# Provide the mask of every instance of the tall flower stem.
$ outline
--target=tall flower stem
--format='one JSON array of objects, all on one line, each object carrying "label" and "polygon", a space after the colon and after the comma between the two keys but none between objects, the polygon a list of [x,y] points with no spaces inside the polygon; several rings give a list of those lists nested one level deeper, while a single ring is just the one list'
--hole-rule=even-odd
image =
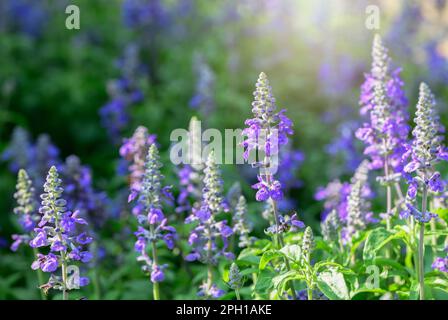
[{"label": "tall flower stem", "polygon": [[[386,227],[387,231],[391,231],[391,222],[392,202],[392,190],[391,186],[389,182],[389,169],[388,158],[389,157],[385,156],[384,165],[385,178],[387,182],[386,189],[386,201],[387,205],[386,210],[387,210],[386,215]],[[386,257],[390,259],[390,252],[389,248],[386,248]],[[383,143],[386,144],[386,142]]]},{"label": "tall flower stem", "polygon": [[[96,299],[101,300],[101,297],[102,293],[99,275],[98,268],[94,268],[93,283]],[[98,261],[97,262],[98,252],[98,246],[96,241],[94,241],[91,246],[92,250],[95,254],[94,255],[94,262],[93,260],[94,265],[97,265]]]},{"label": "tall flower stem", "polygon": [[241,300],[241,298],[239,293],[239,289],[235,289],[235,292],[237,300]]},{"label": "tall flower stem", "polygon": [[[392,189],[388,182],[386,189],[386,194],[387,210],[386,227],[388,231],[391,229],[391,221],[392,201]],[[384,169],[385,171],[385,175],[386,181],[388,181],[389,175],[389,170],[388,159],[386,156],[385,161]]]},{"label": "tall flower stem", "polygon": [[309,287],[311,286],[307,286],[307,294],[308,300],[313,300],[313,290]]},{"label": "tall flower stem", "polygon": [[[152,241],[152,251],[153,265],[159,266],[158,265],[158,259],[157,252],[156,241]],[[160,300],[159,282],[155,281],[153,283],[153,296],[154,300]],[[152,234],[154,234],[154,227],[151,223],[150,228],[151,235]]]},{"label": "tall flower stem", "polygon": [[63,293],[63,300],[68,300],[67,275],[67,267],[66,258],[66,254],[63,250],[61,253],[62,265],[61,267],[62,271]]},{"label": "tall flower stem", "polygon": [[[419,274],[420,301],[425,299],[424,288],[424,237],[425,225],[424,223],[420,223],[419,238],[418,257],[419,263],[418,262],[419,269],[418,276]],[[423,185],[422,196],[422,213],[425,214],[427,209],[427,188],[426,184]]]},{"label": "tall flower stem", "polygon": [[[45,283],[44,276],[44,275],[41,269],[39,269],[37,270],[37,274],[38,282],[39,286]],[[47,300],[47,298],[45,294],[42,290],[39,289],[41,298],[43,300]],[[38,256],[39,252],[37,248],[33,248],[33,252],[35,257]]]},{"label": "tall flower stem", "polygon": [[[278,213],[277,202],[271,198],[274,215],[276,226],[276,230],[279,230],[279,222]],[[282,234],[279,232],[277,232],[277,238],[279,249],[283,248],[284,246],[284,240]],[[292,296],[294,297],[296,296],[295,291],[294,285],[292,281],[289,282],[289,287],[291,291]],[[287,259],[286,257],[285,260],[285,264],[288,271],[292,270]]]},{"label": "tall flower stem", "polygon": [[[62,260],[61,264],[62,282],[63,300],[67,300],[69,299],[68,294],[67,267],[66,250],[62,250],[61,253],[61,260]],[[61,230],[62,230],[61,224],[57,216],[55,219],[55,230],[60,230],[57,234],[57,238],[62,242],[63,241],[63,237],[60,231]],[[56,213],[57,209],[58,208],[54,207],[52,208]]]}]

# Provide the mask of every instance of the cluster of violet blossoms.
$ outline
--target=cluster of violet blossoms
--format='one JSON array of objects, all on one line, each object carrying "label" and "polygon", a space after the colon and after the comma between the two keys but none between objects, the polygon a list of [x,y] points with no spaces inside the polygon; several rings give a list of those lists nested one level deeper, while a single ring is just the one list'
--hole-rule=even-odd
[{"label": "cluster of violet blossoms", "polygon": [[[288,141],[288,136],[293,134],[293,123],[285,114],[286,110],[277,111],[276,101],[272,93],[272,89],[267,78],[266,74],[262,72],[259,76],[254,93],[254,100],[252,103],[252,111],[254,118],[246,120],[245,123],[248,127],[243,130],[243,135],[245,139],[242,144],[245,149],[243,155],[244,159],[250,162],[252,166],[261,168],[258,177],[258,182],[251,187],[257,190],[255,197],[257,201],[261,201],[265,202],[270,201],[267,205],[266,211],[268,217],[271,213],[275,220],[275,224],[266,230],[270,234],[277,234],[279,238],[279,244],[282,242],[280,234],[292,228],[303,228],[304,224],[297,219],[296,213],[289,217],[284,217],[278,214],[277,209],[277,202],[281,201],[284,197],[284,193],[280,181],[274,178],[275,169],[279,166],[279,154],[281,146],[287,145]],[[254,156],[253,150],[257,152]],[[251,158],[255,156],[255,160]]]},{"label": "cluster of violet blossoms", "polygon": [[144,77],[146,72],[146,67],[139,62],[139,49],[137,45],[130,45],[125,48],[124,57],[118,61],[118,67],[121,72],[120,78],[111,80],[106,87],[110,98],[109,102],[102,107],[99,112],[102,124],[107,131],[112,141],[117,142],[121,136],[122,131],[125,129],[129,122],[129,117],[128,112],[130,107],[139,103],[143,100],[144,96],[141,87],[140,83]]},{"label": "cluster of violet blossoms", "polygon": [[[251,161],[253,166],[259,166],[267,170],[258,176],[258,183],[252,186],[257,190],[256,197],[256,201],[266,201],[270,198],[277,202],[283,199],[283,193],[280,182],[272,178],[272,174],[266,173],[273,168],[272,157],[278,156],[280,146],[287,144],[289,135],[293,134],[292,121],[284,114],[286,110],[277,111],[275,98],[273,97],[272,90],[266,75],[262,72],[259,76],[254,93],[254,100],[252,104],[252,110],[254,118],[246,120],[245,123],[248,127],[243,130],[243,134],[246,138],[243,142],[243,146],[245,150],[243,155],[245,160]],[[253,161],[249,158],[252,150],[260,152],[265,158],[261,161]]]},{"label": "cluster of violet blossoms", "polygon": [[356,235],[358,231],[363,229],[370,223],[378,222],[373,217],[370,208],[370,204],[368,200],[373,197],[373,193],[368,183],[368,174],[369,162],[364,160],[358,167],[350,183],[345,182],[343,183],[338,180],[331,182],[324,188],[319,188],[315,195],[315,199],[319,201],[324,201],[324,211],[322,215],[322,233],[326,239],[334,239],[339,236],[343,244],[346,244]]},{"label": "cluster of violet blossoms", "polygon": [[[163,177],[160,172],[162,165],[159,159],[159,153],[155,144],[151,144],[148,151],[145,166],[145,170],[139,190],[131,190],[129,197],[129,201],[137,200],[140,204],[140,208],[136,214],[139,225],[138,229],[135,233],[137,240],[135,244],[135,250],[140,254],[136,260],[144,262],[142,270],[150,273],[151,281],[154,283],[163,281],[165,277],[163,270],[168,266],[162,265],[158,262],[156,244],[159,240],[163,240],[169,249],[173,249],[177,236],[175,228],[168,225],[167,219],[163,213],[162,208],[162,202],[163,190],[162,183]],[[148,255],[148,246],[152,246],[152,256]]]},{"label": "cluster of violet blossoms", "polygon": [[13,234],[12,236],[13,242],[11,246],[11,251],[17,251],[19,247],[22,243],[28,243],[32,237],[32,232],[40,219],[40,217],[37,211],[37,203],[35,197],[35,190],[32,184],[32,182],[25,170],[21,169],[18,173],[18,177],[16,187],[16,192],[13,197],[17,200],[17,205],[14,209],[14,213],[18,216],[18,221],[22,229],[23,234]]},{"label": "cluster of violet blossoms", "polygon": [[80,216],[86,219],[95,230],[99,230],[105,223],[109,217],[108,206],[110,200],[105,192],[99,192],[94,189],[92,179],[92,174],[90,168],[81,164],[80,160],[76,155],[72,155],[66,158],[65,163],[62,164],[60,172],[64,182],[64,192],[67,203],[67,207],[72,208],[77,208]]},{"label": "cluster of violet blossoms", "polygon": [[[189,123],[188,152],[187,157],[188,155],[189,164],[185,164],[178,170],[177,175],[179,179],[179,194],[176,200],[177,204],[176,211],[178,213],[188,212],[191,211],[192,207],[196,207],[200,205],[203,181],[203,172],[204,166],[201,152],[202,148],[200,120],[199,122],[196,117],[192,117]],[[190,203],[192,199],[193,204]]]},{"label": "cluster of violet blossoms", "polygon": [[[73,212],[67,210],[66,206],[67,202],[62,198],[63,189],[61,186],[62,182],[57,171],[56,167],[52,166],[49,171],[44,186],[44,192],[41,196],[42,201],[39,211],[43,216],[34,231],[36,236],[28,243],[33,248],[49,247],[49,254],[37,254],[37,258],[32,265],[32,270],[40,269],[45,272],[52,273],[52,275],[49,282],[43,286],[46,291],[50,288],[60,289],[64,291],[87,285],[90,281],[85,276],[78,279],[73,279],[73,284],[68,278],[67,269],[70,263],[77,261],[84,263],[88,263],[92,258],[92,254],[82,248],[93,240],[86,232],[81,230],[81,226],[87,226],[86,220],[78,217],[78,211]],[[60,266],[61,268],[61,276],[57,276],[55,273]]]},{"label": "cluster of violet blossoms", "polygon": [[[126,162],[128,166],[127,170],[129,174],[128,176],[128,180],[132,197],[135,197],[141,190],[146,168],[146,164],[149,148],[154,144],[156,144],[156,136],[152,134],[149,134],[147,128],[143,126],[138,126],[131,138],[125,138],[122,146],[121,146],[119,151],[120,155]],[[132,212],[136,217],[143,212],[143,205],[139,202],[134,205]],[[169,191],[169,187],[165,187],[162,191],[166,196],[171,197]]]},{"label": "cluster of violet blossoms", "polygon": [[437,162],[448,160],[448,152],[443,144],[443,134],[445,130],[441,123],[437,112],[435,99],[429,88],[425,83],[421,83],[416,113],[414,120],[416,125],[412,132],[414,138],[412,144],[407,152],[403,157],[409,161],[404,169],[409,186],[406,198],[407,209],[403,214],[405,217],[411,214],[421,223],[427,222],[437,215],[427,212],[421,212],[413,205],[416,199],[418,191],[423,189],[428,190],[434,193],[442,193],[445,189],[445,183],[441,178],[441,174],[433,168]]},{"label": "cluster of violet blossoms", "polygon": [[444,250],[447,254],[445,257],[436,257],[432,265],[432,268],[439,271],[448,273],[448,245]]},{"label": "cluster of violet blossoms", "polygon": [[[202,202],[198,208],[193,208],[192,213],[185,221],[187,223],[196,223],[189,236],[188,242],[193,251],[184,258],[188,261],[193,261],[197,260],[211,267],[217,264],[220,257],[226,258],[230,260],[234,260],[234,253],[227,251],[230,237],[234,234],[231,227],[227,225],[226,220],[216,221],[216,214],[226,211],[227,207],[222,196],[222,182],[218,167],[215,161],[214,152],[211,152],[207,159],[204,171],[204,184]],[[200,296],[217,298],[223,294],[224,292],[216,287],[212,282],[210,274],[208,281],[203,283],[199,294]]]},{"label": "cluster of violet blossoms", "polygon": [[391,61],[379,35],[375,35],[373,43],[372,56],[373,60],[371,72],[365,75],[365,81],[361,88],[361,95],[360,99],[361,109],[361,115],[370,114],[370,122],[364,123],[363,126],[356,131],[356,137],[362,141],[367,145],[363,153],[371,158],[370,167],[373,170],[385,167],[389,167],[393,170],[392,173],[398,174],[402,172],[403,166],[402,158],[406,150],[406,145],[409,131],[409,127],[407,123],[409,117],[406,109],[407,105],[407,101],[403,89],[403,82],[400,77],[401,68],[391,70]]}]

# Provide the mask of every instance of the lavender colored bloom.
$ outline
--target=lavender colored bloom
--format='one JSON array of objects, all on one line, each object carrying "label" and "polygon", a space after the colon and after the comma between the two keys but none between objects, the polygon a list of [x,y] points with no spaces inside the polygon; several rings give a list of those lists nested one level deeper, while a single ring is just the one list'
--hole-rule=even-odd
[{"label": "lavender colored bloom", "polygon": [[[290,143],[281,148],[280,160],[278,172],[278,179],[280,183],[285,194],[288,194],[291,190],[299,188],[302,186],[302,182],[298,179],[297,175],[300,168],[304,160],[304,155],[300,150],[292,149]],[[296,204],[294,200],[293,200],[286,197],[279,201],[279,208],[284,211],[289,210],[293,210]]]},{"label": "lavender colored bloom", "polygon": [[344,167],[342,173],[349,172],[353,172],[358,166],[361,162],[361,154],[354,138],[356,130],[360,127],[358,121],[348,120],[349,121],[344,121],[338,126],[337,131],[337,135],[332,140],[326,147],[326,151],[329,155],[333,157],[337,155],[342,155],[344,162]]},{"label": "lavender colored bloom", "polygon": [[[41,196],[42,201],[38,212],[43,215],[38,225],[35,229],[36,235],[30,242],[32,248],[49,246],[51,251],[48,255],[38,254],[32,265],[33,269],[40,269],[45,272],[53,273],[48,283],[44,285],[47,289],[52,288],[63,290],[65,296],[66,291],[80,287],[80,283],[75,283],[73,287],[67,280],[67,266],[74,261],[88,262],[91,258],[91,254],[87,251],[83,251],[82,244],[77,241],[79,236],[78,232],[82,229],[82,225],[88,225],[84,219],[78,217],[78,212],[67,211],[66,205],[67,203],[62,197],[63,190],[61,181],[56,167],[52,166],[49,171],[44,186],[44,192]],[[54,273],[61,267],[61,275],[59,276]]]},{"label": "lavender colored bloom", "polygon": [[125,139],[119,151],[121,157],[125,159],[129,164],[128,170],[129,172],[129,181],[131,193],[137,193],[140,191],[143,178],[145,171],[145,162],[150,146],[156,143],[156,136],[148,134],[148,129],[140,125],[135,131],[131,138]]},{"label": "lavender colored bloom", "polygon": [[44,2],[29,0],[6,0],[5,7],[6,14],[5,15],[7,25],[10,29],[18,31],[32,38],[40,37],[47,22],[49,12],[46,10]]},{"label": "lavender colored bloom", "polygon": [[19,224],[21,225],[23,234],[19,235],[15,234],[12,237],[14,241],[11,247],[11,251],[16,251],[22,243],[27,243],[31,240],[32,232],[40,218],[37,212],[37,204],[35,198],[35,190],[32,184],[33,183],[24,169],[19,170],[16,188],[17,192],[13,195],[17,202],[17,206],[14,208],[14,212],[18,217]]},{"label": "lavender colored bloom", "polygon": [[[266,75],[262,72],[259,76],[254,93],[254,101],[252,104],[252,110],[254,118],[246,120],[245,123],[248,127],[243,130],[243,134],[246,138],[243,142],[243,147],[245,148],[244,157],[248,161],[252,150],[256,150],[265,155],[265,161],[269,160],[270,157],[278,154],[280,146],[287,144],[289,135],[293,134],[292,121],[284,114],[286,110],[276,111],[276,102],[273,96],[271,87]],[[272,163],[257,163],[266,166],[267,169],[272,169]]]},{"label": "lavender colored bloom", "polygon": [[314,196],[317,201],[324,201],[324,210],[322,214],[322,220],[325,220],[326,216],[332,211],[335,210],[340,220],[345,221],[347,218],[347,199],[351,189],[350,184],[346,182],[343,183],[338,180],[334,180],[325,187],[320,187],[317,191]]},{"label": "lavender colored bloom", "polygon": [[436,257],[431,267],[435,270],[437,270],[441,272],[445,272],[448,273],[448,256],[444,258],[440,257]]},{"label": "lavender colored bloom", "polygon": [[439,116],[437,113],[435,99],[429,88],[425,83],[421,83],[418,103],[414,121],[416,125],[412,132],[414,138],[410,147],[404,157],[409,162],[404,168],[409,186],[406,198],[406,209],[402,216],[414,215],[417,220],[423,223],[427,222],[436,215],[429,212],[421,212],[414,205],[418,191],[426,192],[427,189],[433,193],[443,193],[445,189],[445,184],[441,179],[440,173],[435,170],[435,164],[440,161],[447,161],[447,152],[443,142],[443,135],[445,129],[440,122]]},{"label": "lavender colored bloom", "polygon": [[[169,249],[173,249],[175,240],[177,237],[176,230],[167,224],[167,220],[163,213],[161,200],[163,188],[162,183],[163,177],[160,172],[162,165],[159,159],[159,155],[158,150],[155,144],[151,144],[148,151],[141,183],[138,191],[131,190],[131,194],[136,194],[136,197],[131,197],[130,200],[137,199],[141,209],[137,214],[137,218],[139,225],[138,229],[135,233],[137,240],[135,244],[135,250],[140,253],[136,260],[144,262],[142,270],[151,274],[150,278],[153,283],[164,281],[164,274],[163,272],[164,266],[159,264],[157,254],[157,241],[163,240]],[[147,249],[150,244],[152,247],[152,257],[148,255]]]},{"label": "lavender colored bloom", "polygon": [[407,122],[408,116],[406,108],[407,102],[402,88],[403,83],[399,75],[400,69],[391,70],[390,63],[390,59],[379,35],[375,35],[372,52],[373,59],[371,72],[366,75],[366,79],[361,88],[361,96],[360,100],[362,116],[369,113],[370,117],[370,122],[364,124],[356,133],[356,137],[365,143],[366,147],[363,153],[371,157],[370,169],[391,168],[395,174],[402,172],[402,157],[406,150],[406,146],[409,129]]},{"label": "lavender colored bloom", "polygon": [[11,172],[16,173],[22,168],[25,169],[30,165],[33,154],[32,143],[31,145],[29,134],[26,130],[20,127],[15,127],[13,131],[11,141],[8,146],[1,155],[1,160],[8,162],[8,167]]},{"label": "lavender colored bloom", "polygon": [[79,215],[87,220],[91,226],[98,230],[101,228],[109,217],[108,209],[107,207],[110,202],[110,200],[104,192],[99,192],[94,189],[92,183],[92,174],[90,168],[82,165],[80,159],[76,156],[72,155],[72,156],[67,157],[65,163],[61,167],[61,175],[64,181],[64,189],[68,207],[75,208],[79,211]]},{"label": "lavender colored bloom", "polygon": [[115,142],[119,142],[122,131],[125,129],[129,122],[129,117],[128,112],[130,107],[141,102],[144,98],[140,83],[144,78],[146,73],[145,66],[139,62],[139,48],[135,45],[128,45],[125,50],[123,59],[118,62],[118,66],[121,72],[120,78],[111,80],[108,86],[108,91],[110,98],[109,102],[102,107],[99,112],[103,127],[106,128],[110,138]]},{"label": "lavender colored bloom", "polygon": [[[202,200],[200,207],[194,208],[192,214],[186,219],[186,223],[196,223],[196,227],[190,232],[189,243],[193,248],[192,253],[188,255],[186,259],[190,261],[194,260],[198,260],[206,264],[210,264],[215,265],[221,256],[229,258],[233,255],[227,251],[229,238],[233,233],[232,228],[226,225],[226,221],[216,221],[216,215],[221,212],[224,212],[226,208],[222,195],[222,183],[219,170],[214,159],[214,154],[212,151],[208,157],[204,171],[204,184]],[[222,239],[222,247],[219,246],[218,239]]]},{"label": "lavender colored bloom", "polygon": [[252,225],[247,222],[247,205],[245,197],[241,195],[235,208],[234,213],[232,218],[233,224],[233,230],[234,234],[238,237],[238,247],[242,248],[250,246],[253,242],[255,238],[248,236],[252,230]]},{"label": "lavender colored bloom", "polygon": [[124,0],[122,6],[122,19],[125,25],[129,28],[133,29],[137,29],[145,27],[161,27],[167,25],[168,21],[168,13],[161,0]]},{"label": "lavender colored bloom", "polygon": [[348,55],[337,54],[331,50],[331,54],[327,54],[320,66],[318,76],[319,81],[322,85],[323,91],[329,98],[335,99],[340,98],[348,93],[356,82],[360,74],[361,64]]},{"label": "lavender colored bloom", "polygon": [[[218,263],[219,258],[234,259],[233,253],[227,251],[229,244],[229,239],[233,234],[232,228],[228,226],[225,220],[217,221],[216,217],[218,213],[223,212],[228,209],[222,196],[222,182],[218,166],[215,161],[214,152],[211,152],[208,156],[204,170],[204,185],[202,198],[202,202],[198,208],[193,208],[192,213],[185,221],[187,223],[195,223],[195,227],[191,231],[188,241],[193,251],[184,258],[188,261],[193,261],[197,260],[208,265],[209,270]],[[208,298],[217,298],[223,293],[212,284],[213,281],[211,271],[209,271],[209,278],[201,287],[199,295]]]},{"label": "lavender colored bloom", "polygon": [[198,296],[201,297],[206,298],[210,298],[217,299],[221,297],[225,294],[224,290],[220,289],[214,284],[213,284],[210,286],[207,285],[207,283],[203,283],[200,287],[200,291],[198,292]]}]

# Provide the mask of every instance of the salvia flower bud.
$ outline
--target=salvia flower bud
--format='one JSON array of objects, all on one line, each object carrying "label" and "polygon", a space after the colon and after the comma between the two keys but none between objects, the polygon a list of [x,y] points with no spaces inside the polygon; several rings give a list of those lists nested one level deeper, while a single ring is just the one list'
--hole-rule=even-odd
[{"label": "salvia flower bud", "polygon": [[254,238],[249,236],[252,229],[252,227],[247,221],[247,205],[245,197],[241,195],[237,204],[235,210],[233,217],[233,224],[234,224],[233,228],[234,234],[239,237],[238,247],[242,248],[250,246],[253,242]]},{"label": "salvia flower bud", "polygon": [[238,267],[235,263],[232,263],[229,272],[229,280],[228,284],[231,289],[236,290],[240,289],[243,285],[243,276],[242,276]]},{"label": "salvia flower bud", "polygon": [[35,191],[30,178],[25,170],[19,169],[16,187],[16,192],[13,197],[16,199],[17,205],[14,209],[14,213],[18,216],[18,221],[23,231],[22,235],[14,234],[12,237],[14,241],[11,247],[11,251],[16,251],[21,244],[29,242],[31,238],[30,236],[40,218],[39,214],[37,212],[37,203],[35,199]]},{"label": "salvia flower bud", "polygon": [[310,261],[310,257],[314,247],[314,238],[312,229],[308,226],[305,230],[303,235],[302,242],[302,253],[305,260],[309,263]]}]

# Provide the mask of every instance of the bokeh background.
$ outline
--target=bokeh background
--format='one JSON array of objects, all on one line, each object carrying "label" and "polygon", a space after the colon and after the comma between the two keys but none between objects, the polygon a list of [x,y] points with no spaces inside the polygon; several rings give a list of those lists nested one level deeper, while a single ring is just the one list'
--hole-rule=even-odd
[{"label": "bokeh background", "polygon": [[[370,67],[370,49],[374,33],[381,34],[395,64],[401,67],[411,113],[415,107],[418,84],[425,80],[435,92],[443,120],[447,118],[448,84],[448,4],[443,0],[407,1],[293,0],[234,0],[228,1],[172,0],[0,0],[0,299],[38,299],[35,276],[30,270],[31,253],[25,248],[13,254],[9,249],[12,234],[18,232],[18,225],[12,212],[17,168],[26,167],[37,181],[42,178],[50,165],[66,166],[79,160],[91,179],[88,184],[95,194],[101,257],[93,277],[101,285],[82,289],[77,295],[90,298],[125,299],[146,299],[150,290],[148,279],[140,271],[133,252],[133,222],[125,201],[128,190],[125,165],[118,152],[124,137],[130,137],[139,125],[146,126],[151,134],[156,134],[165,163],[164,174],[177,192],[176,168],[168,160],[170,132],[177,128],[187,128],[190,118],[195,115],[202,121],[205,128],[242,128],[250,113],[253,86],[261,70],[268,75],[279,106],[285,109],[294,122],[295,129],[282,179],[288,186],[288,203],[284,203],[285,210],[296,209],[300,218],[318,232],[322,205],[313,198],[317,188],[336,178],[347,179],[362,159],[361,147],[352,134],[361,122],[358,111],[359,87]],[[249,212],[257,235],[268,225],[260,216],[260,206],[253,201],[254,191],[249,187],[255,177],[245,167],[226,165],[222,167],[226,191],[238,180],[251,203]],[[194,298],[196,289],[189,276],[176,276],[173,271],[168,277],[166,298]],[[65,7],[70,4],[78,5],[81,13],[81,30],[65,29]],[[381,12],[380,31],[365,28],[366,6],[376,4]],[[180,256],[173,263],[184,263]]]}]

